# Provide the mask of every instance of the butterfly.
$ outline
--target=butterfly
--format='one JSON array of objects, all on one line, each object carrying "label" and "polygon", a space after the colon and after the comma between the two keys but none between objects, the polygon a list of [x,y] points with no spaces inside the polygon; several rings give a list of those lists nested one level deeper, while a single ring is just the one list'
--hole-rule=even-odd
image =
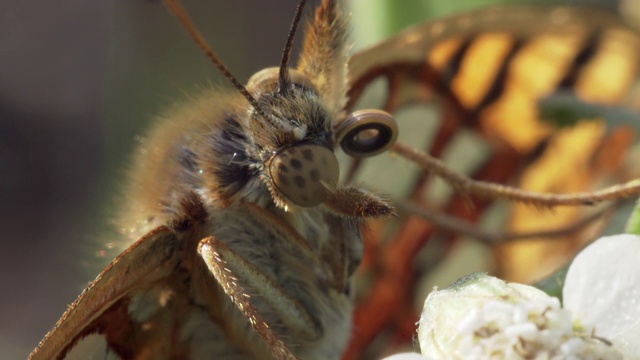
[{"label": "butterfly", "polygon": [[[473,178],[502,183],[534,166],[557,135],[531,118],[543,107],[539,101],[558,88],[573,90],[589,103],[615,103],[576,91],[584,70],[600,51],[599,44],[616,44],[630,50],[623,59],[635,59],[637,34],[610,17],[602,17],[578,8],[494,8],[439,21],[412,29],[350,59],[347,71],[346,19],[334,1],[323,0],[306,32],[302,54],[296,70],[288,68],[288,49],[280,67],[257,72],[245,86],[236,81],[234,92],[210,91],[164,117],[142,146],[129,193],[136,194],[122,220],[139,239],[111,263],[70,308],[29,358],[85,358],[89,351],[105,358],[333,358],[357,356],[394,315],[410,296],[402,289],[392,288],[393,303],[380,303],[390,279],[382,277],[371,290],[372,297],[358,303],[351,346],[353,293],[352,277],[363,257],[363,221],[396,213],[387,198],[353,183],[368,183],[366,156],[376,155],[388,148],[420,165],[407,192],[396,197],[400,208],[412,216],[401,216],[398,235],[389,248],[364,237],[370,255],[388,250],[389,266],[406,274],[417,251],[434,235],[434,225],[446,228],[450,217],[424,219],[425,193],[430,180],[426,170],[444,177],[461,191],[442,201],[441,209],[469,220],[479,217],[490,202],[475,199],[476,195],[510,197],[540,204],[596,202],[638,192],[634,182],[607,192],[581,194],[570,197],[533,195],[503,188],[494,189],[447,171],[425,153],[426,145],[414,148],[394,142],[397,130],[391,114],[408,104],[439,100],[443,106],[441,126],[434,131],[431,155],[440,155],[454,135],[466,128],[486,138],[492,145],[491,154]],[[534,86],[523,93],[517,85],[536,82],[514,69],[521,53],[541,57],[563,39],[572,45],[562,67],[555,56],[542,65],[556,69],[556,81],[547,84],[546,92]],[[386,78],[389,90],[384,112],[354,109],[361,94],[375,78]],[[165,1],[181,21],[188,23],[188,17],[176,0]],[[505,129],[501,106],[522,120]],[[215,63],[217,56],[206,46],[193,26],[186,27]],[[486,72],[479,78],[470,76],[479,65]],[[364,272],[377,261],[364,258]],[[621,33],[622,40],[610,39],[610,32]],[[527,131],[526,143],[514,128]],[[629,92],[629,84],[618,89],[621,94]],[[634,66],[626,75],[634,78],[637,70]],[[540,68],[529,72],[546,75]],[[471,196],[475,205],[468,213]],[[370,319],[379,324],[363,324]]]}]

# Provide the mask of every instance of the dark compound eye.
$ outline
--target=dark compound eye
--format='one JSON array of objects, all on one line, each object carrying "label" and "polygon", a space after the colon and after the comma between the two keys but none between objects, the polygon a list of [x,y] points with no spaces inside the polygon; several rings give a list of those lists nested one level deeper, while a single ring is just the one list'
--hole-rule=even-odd
[{"label": "dark compound eye", "polygon": [[303,207],[312,207],[321,204],[327,197],[328,188],[335,187],[339,178],[339,167],[337,159],[331,150],[319,145],[306,144],[295,146],[284,150],[274,156],[269,165],[270,178],[278,192],[291,202]]},{"label": "dark compound eye", "polygon": [[379,110],[359,110],[349,115],[345,120],[338,124],[335,130],[336,138],[340,144],[344,152],[355,157],[366,157],[375,155],[385,151],[391,147],[396,141],[398,134],[398,130],[396,121],[389,113]]}]

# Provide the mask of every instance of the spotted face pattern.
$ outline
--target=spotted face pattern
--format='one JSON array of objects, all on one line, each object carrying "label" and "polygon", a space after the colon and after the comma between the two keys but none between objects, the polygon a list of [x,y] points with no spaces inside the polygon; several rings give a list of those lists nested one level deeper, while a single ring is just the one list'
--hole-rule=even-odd
[{"label": "spotted face pattern", "polygon": [[336,158],[332,151],[320,145],[307,144],[292,147],[282,151],[274,156],[269,166],[270,174],[276,189],[292,202],[303,207],[312,207],[324,202],[328,193],[337,183],[339,176],[339,166]]}]

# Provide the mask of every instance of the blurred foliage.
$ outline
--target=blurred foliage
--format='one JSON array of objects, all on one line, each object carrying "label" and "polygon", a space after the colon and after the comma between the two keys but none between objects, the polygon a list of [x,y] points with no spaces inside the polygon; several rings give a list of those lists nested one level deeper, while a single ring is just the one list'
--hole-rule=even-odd
[{"label": "blurred foliage", "polygon": [[627,223],[625,230],[626,233],[640,235],[640,201],[638,201]]},{"label": "blurred foliage", "polygon": [[562,291],[567,272],[571,263],[567,263],[567,264],[559,269],[553,274],[533,284],[537,288],[543,291],[549,295],[559,298],[562,302]]}]

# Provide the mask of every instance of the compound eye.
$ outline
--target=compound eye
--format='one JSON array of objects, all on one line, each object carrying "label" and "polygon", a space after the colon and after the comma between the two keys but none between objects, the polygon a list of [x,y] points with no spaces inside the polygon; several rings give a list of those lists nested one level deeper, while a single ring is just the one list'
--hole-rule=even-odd
[{"label": "compound eye", "polygon": [[344,152],[355,157],[366,157],[376,155],[389,149],[395,142],[398,135],[398,130],[396,121],[389,113],[379,110],[368,109],[370,110],[361,110],[354,112],[338,125],[335,130],[336,138],[340,144]]},{"label": "compound eye", "polygon": [[[249,92],[254,95],[259,95],[259,94],[272,91],[278,88],[279,74],[280,69],[277,67],[270,67],[262,70],[253,75],[249,80],[246,87]],[[318,92],[315,86],[311,81],[308,76],[297,70],[293,69],[288,69],[291,83],[308,89],[318,93]]]},{"label": "compound eye", "polygon": [[269,165],[269,174],[276,190],[287,199],[293,203],[302,207],[312,207],[323,203],[329,195],[328,191],[336,185],[339,179],[339,165],[337,159],[331,150],[323,146],[310,144],[296,146],[283,150],[274,156]]}]

